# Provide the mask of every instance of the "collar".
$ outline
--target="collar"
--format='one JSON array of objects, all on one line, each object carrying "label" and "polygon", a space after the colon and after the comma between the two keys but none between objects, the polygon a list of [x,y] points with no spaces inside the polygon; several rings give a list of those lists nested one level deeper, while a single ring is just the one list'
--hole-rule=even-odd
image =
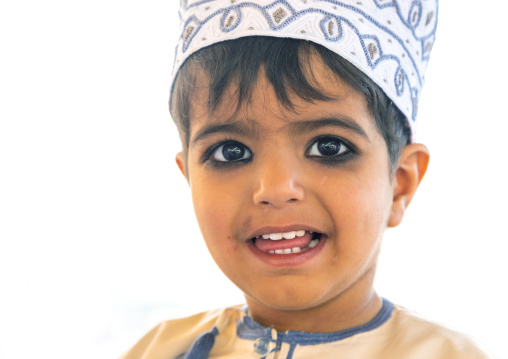
[{"label": "collar", "polygon": [[[312,345],[334,342],[345,339],[358,334],[374,330],[388,321],[392,314],[394,306],[391,302],[383,298],[383,304],[381,309],[375,317],[367,323],[359,326],[344,330],[331,333],[313,333],[298,331],[294,331],[278,332],[271,327],[265,327],[256,322],[248,315],[237,320],[237,334],[239,338],[250,340],[257,340],[264,338],[277,341],[279,343],[297,344],[301,346]],[[247,313],[247,306],[243,308]]]}]

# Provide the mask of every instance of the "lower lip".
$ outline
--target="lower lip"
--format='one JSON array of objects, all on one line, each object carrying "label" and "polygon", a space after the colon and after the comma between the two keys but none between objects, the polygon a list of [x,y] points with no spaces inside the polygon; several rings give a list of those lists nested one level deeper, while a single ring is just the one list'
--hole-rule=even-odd
[{"label": "lower lip", "polygon": [[320,253],[328,239],[327,235],[322,235],[322,236],[318,243],[315,247],[302,252],[297,253],[285,254],[273,254],[267,253],[258,249],[251,240],[247,241],[247,246],[252,253],[258,258],[267,264],[277,267],[296,266],[302,265],[309,261]]}]

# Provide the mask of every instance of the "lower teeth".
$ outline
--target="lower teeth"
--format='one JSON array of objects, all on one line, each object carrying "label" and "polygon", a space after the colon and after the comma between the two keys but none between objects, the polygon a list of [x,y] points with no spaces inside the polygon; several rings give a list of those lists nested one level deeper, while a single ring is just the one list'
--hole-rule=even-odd
[{"label": "lower teeth", "polygon": [[287,254],[303,252],[313,248],[316,247],[319,242],[319,239],[315,239],[311,241],[307,247],[303,248],[298,247],[283,249],[271,250],[267,251],[267,253],[272,254]]}]

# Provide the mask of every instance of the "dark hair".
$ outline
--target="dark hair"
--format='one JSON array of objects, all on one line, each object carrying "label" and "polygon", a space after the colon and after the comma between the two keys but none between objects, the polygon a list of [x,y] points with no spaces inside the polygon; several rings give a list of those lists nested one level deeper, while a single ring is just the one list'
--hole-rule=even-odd
[{"label": "dark hair", "polygon": [[208,107],[210,111],[214,111],[223,98],[224,92],[232,82],[237,85],[235,102],[238,110],[244,102],[250,100],[261,66],[263,66],[267,78],[272,85],[279,101],[286,109],[295,110],[289,95],[294,94],[309,102],[317,100],[328,101],[333,100],[309,82],[309,70],[312,53],[319,55],[330,69],[355,90],[364,96],[378,128],[386,143],[390,161],[390,167],[393,173],[402,150],[410,141],[411,132],[404,116],[400,111],[378,86],[366,75],[342,57],[320,45],[302,40],[256,36],[222,42],[203,49],[192,55],[181,68],[173,87],[173,93],[170,108],[171,114],[177,126],[185,150],[188,146],[190,133],[190,121],[189,117],[190,99],[200,69],[208,76],[209,84]]}]

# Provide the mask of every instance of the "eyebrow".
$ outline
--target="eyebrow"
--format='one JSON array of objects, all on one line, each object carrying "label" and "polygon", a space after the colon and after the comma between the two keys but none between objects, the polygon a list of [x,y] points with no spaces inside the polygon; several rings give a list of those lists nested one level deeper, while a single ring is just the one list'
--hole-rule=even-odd
[{"label": "eyebrow", "polygon": [[[338,116],[331,118],[324,118],[316,120],[312,120],[293,122],[289,125],[289,133],[293,135],[299,135],[303,133],[313,131],[325,127],[339,127],[348,131],[362,136],[369,140],[369,138],[364,130],[357,122],[346,116]],[[258,132],[255,125],[255,121],[251,121],[251,127],[244,123],[239,122],[216,124],[209,124],[198,131],[190,143],[194,144],[202,140],[207,137],[217,133],[225,133],[241,135],[245,135],[251,137],[256,137]]]},{"label": "eyebrow", "polygon": [[258,134],[253,122],[250,127],[247,124],[239,122],[232,122],[234,123],[211,124],[204,127],[198,131],[192,140],[192,144],[196,143],[211,135],[218,133],[227,133],[231,134],[244,135],[254,137]]},{"label": "eyebrow", "polygon": [[346,116],[338,116],[331,118],[324,118],[316,120],[300,121],[291,123],[290,128],[290,133],[296,135],[315,130],[319,129],[323,127],[339,127],[348,131],[359,135],[369,140],[367,133],[365,131],[357,122]]}]

